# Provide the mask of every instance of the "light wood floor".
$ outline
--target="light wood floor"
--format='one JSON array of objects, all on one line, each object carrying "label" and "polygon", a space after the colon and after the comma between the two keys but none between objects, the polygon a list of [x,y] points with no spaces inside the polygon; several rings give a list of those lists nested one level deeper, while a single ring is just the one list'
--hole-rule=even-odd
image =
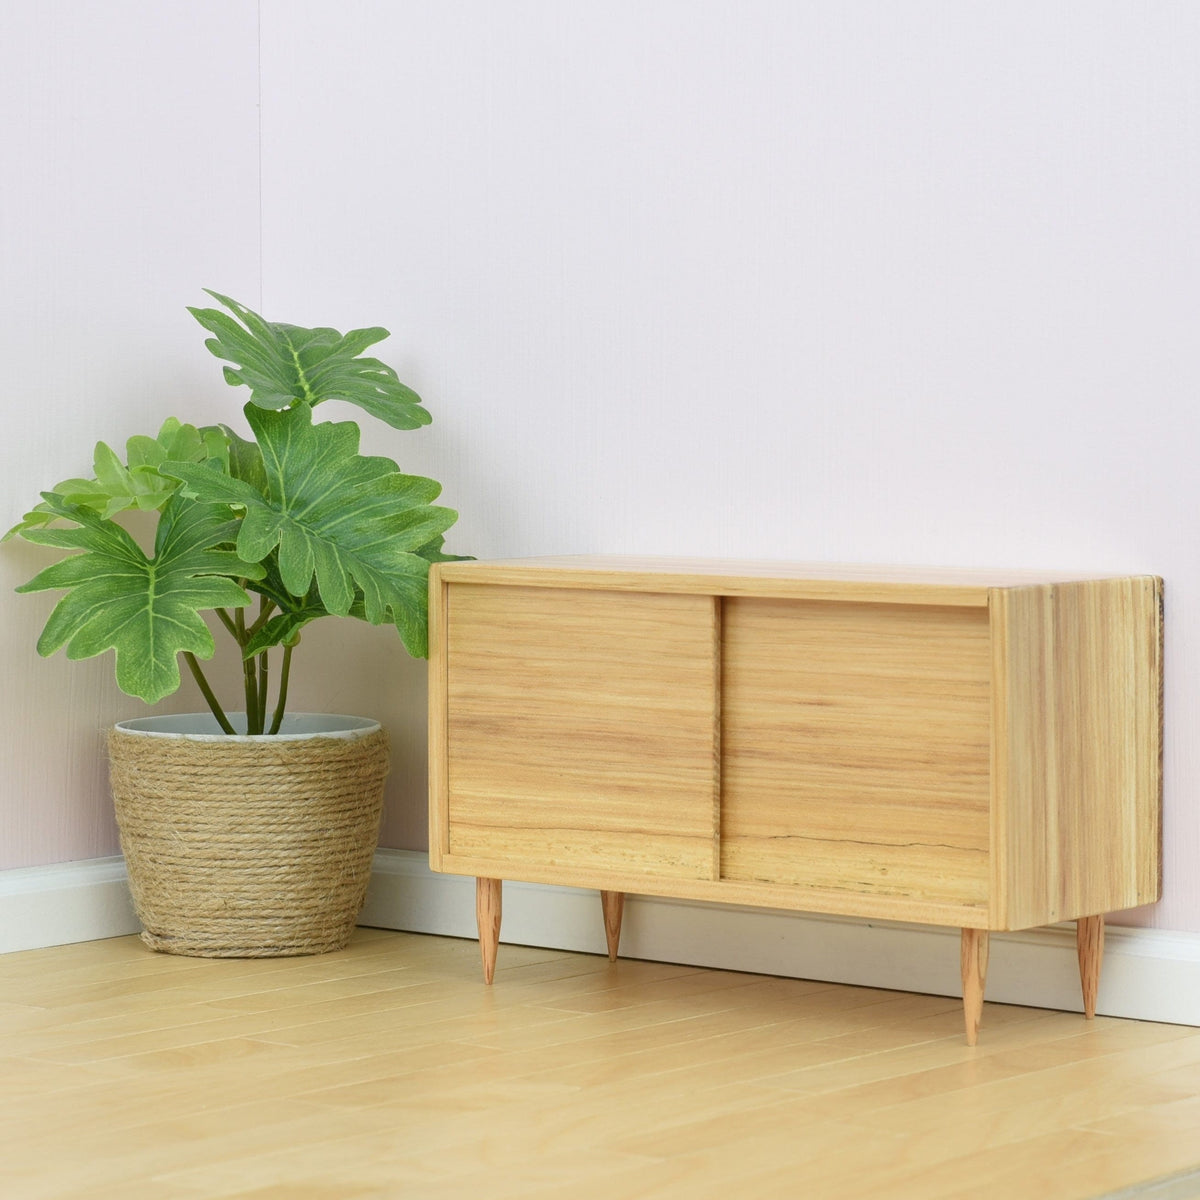
[{"label": "light wood floor", "polygon": [[[1200,1165],[1200,1030],[988,1004],[978,1048],[963,1045],[960,1001],[677,966],[503,946],[494,987],[483,986],[474,942],[360,929],[348,951],[303,960],[211,961],[156,955],[129,938],[0,956],[0,1195],[6,1200],[214,1200],[229,1197],[281,1200],[574,1198],[723,1200],[980,1197],[1089,1198]],[[1200,1182],[1147,1194],[1200,1195]]]}]

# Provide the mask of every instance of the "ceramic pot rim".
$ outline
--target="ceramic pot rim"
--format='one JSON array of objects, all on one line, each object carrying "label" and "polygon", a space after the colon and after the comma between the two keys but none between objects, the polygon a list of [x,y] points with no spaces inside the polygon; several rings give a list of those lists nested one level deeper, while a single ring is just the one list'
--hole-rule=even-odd
[{"label": "ceramic pot rim", "polygon": [[[351,740],[360,738],[380,729],[379,722],[369,718],[336,714],[290,713],[285,716],[280,732],[273,735],[224,734],[211,712],[183,714],[164,714],[131,719],[115,723],[115,729],[122,734],[152,738],[185,738],[189,741],[231,743],[275,743],[283,741],[299,741],[317,737],[324,737]],[[226,715],[235,728],[245,729],[245,713],[234,712]]]}]

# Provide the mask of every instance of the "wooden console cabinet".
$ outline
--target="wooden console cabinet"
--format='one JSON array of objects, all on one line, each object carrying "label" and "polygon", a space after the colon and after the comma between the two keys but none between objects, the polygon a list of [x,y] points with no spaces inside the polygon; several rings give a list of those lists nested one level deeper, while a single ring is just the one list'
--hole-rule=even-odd
[{"label": "wooden console cabinet", "polygon": [[981,1015],[989,932],[1076,920],[1085,1012],[1094,1015],[1106,913],[1155,901],[1160,895],[1162,584],[1158,577],[1088,578],[1065,575],[641,559],[561,558],[438,564],[430,571],[431,865],[436,870],[476,876],[485,977],[492,980],[500,924],[500,879],[599,888],[610,953],[615,957],[626,892],[960,927],[962,974],[967,1041],[974,1044]]}]

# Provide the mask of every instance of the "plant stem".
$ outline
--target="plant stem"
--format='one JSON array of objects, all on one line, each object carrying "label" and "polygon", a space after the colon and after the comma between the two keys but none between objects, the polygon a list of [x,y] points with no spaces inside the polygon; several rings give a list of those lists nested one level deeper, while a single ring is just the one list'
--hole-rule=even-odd
[{"label": "plant stem", "polygon": [[248,628],[248,636],[252,638],[258,633],[276,607],[275,602],[260,594],[260,611],[258,616],[252,625]]},{"label": "plant stem", "polygon": [[[257,734],[263,732],[257,725],[259,706],[255,665],[253,660],[243,657],[242,662],[246,718],[248,734]],[[239,647],[239,651],[243,651],[248,640],[243,609],[239,608],[235,612],[234,622],[235,626],[234,635]]]},{"label": "plant stem", "polygon": [[260,733],[265,727],[268,689],[269,669],[268,651],[265,649],[257,655],[258,665],[258,708],[256,714],[256,725]]},{"label": "plant stem", "polygon": [[269,732],[274,735],[279,731],[285,712],[291,658],[294,645],[285,644],[281,669],[278,698]]},{"label": "plant stem", "polygon": [[[257,692],[256,729],[261,734],[265,729],[268,695],[269,671],[269,646],[257,654]],[[275,602],[264,595],[259,595],[259,613],[257,618],[247,631],[247,639],[251,641],[265,624],[275,607]]]},{"label": "plant stem", "polygon": [[238,636],[236,627],[234,622],[223,608],[217,608],[215,611],[218,617],[228,630],[235,638]]},{"label": "plant stem", "polygon": [[235,730],[228,720],[201,669],[193,653],[189,651],[184,651],[183,656],[195,680],[223,731],[227,734],[235,734]]}]

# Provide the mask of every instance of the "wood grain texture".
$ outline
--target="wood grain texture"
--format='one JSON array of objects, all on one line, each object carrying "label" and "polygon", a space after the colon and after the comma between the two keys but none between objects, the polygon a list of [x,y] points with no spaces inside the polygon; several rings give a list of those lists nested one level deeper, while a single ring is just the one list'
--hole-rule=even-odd
[{"label": "wood grain texture", "polygon": [[430,570],[428,612],[428,775],[429,795],[428,814],[429,828],[428,841],[431,870],[442,870],[442,858],[449,845],[448,765],[448,743],[447,728],[448,714],[446,604],[447,585],[442,581],[435,563]]},{"label": "wood grain texture", "polygon": [[992,928],[1018,929],[1151,903],[1161,895],[1161,798],[1162,658],[1161,581],[1149,576],[997,590],[991,596],[994,689]]},{"label": "wood grain texture", "polygon": [[611,870],[627,874],[707,879],[714,877],[717,820],[716,605],[711,597],[451,584],[447,598],[445,797],[436,807],[448,813],[447,829],[435,829],[444,851],[494,863],[485,873],[502,877],[530,862],[553,865],[562,883],[574,882],[581,871]]},{"label": "wood grain texture", "polygon": [[476,914],[480,948],[485,982],[491,984],[494,978],[502,919],[502,881],[494,878],[476,877]]},{"label": "wood grain texture", "polygon": [[977,607],[986,607],[989,588],[1027,585],[1078,577],[1073,575],[1028,571],[674,558],[664,557],[564,556],[554,557],[438,564],[435,569],[441,580],[511,586],[549,586],[565,588],[700,594]]},{"label": "wood grain texture", "polygon": [[0,956],[0,1139],[5,1197],[158,1198],[268,1197],[272,1200],[365,1200],[369,1197],[606,1197],[610,1199],[820,1196],[825,1200],[962,1198],[965,1180],[979,1195],[1079,1200],[1196,1164],[1200,1030],[987,1004],[985,1033],[974,1050],[963,1045],[960,1000],[505,945],[502,987],[480,985],[478,951],[471,941],[360,929],[346,951],[308,958],[220,963],[149,954],[133,937]]},{"label": "wood grain texture", "polygon": [[982,1015],[989,953],[989,934],[987,930],[963,929],[961,939],[961,969],[963,993],[963,1007],[966,1042],[969,1047],[977,1044]]},{"label": "wood grain texture", "polygon": [[[1161,583],[1150,577],[1031,583],[1023,573],[836,568],[814,582],[805,566],[764,566],[762,578],[731,573],[738,564],[669,560],[567,559],[438,565],[431,574],[432,681],[431,860],[435,868],[473,875],[972,928],[1016,929],[1143,904],[1158,896],[1161,765]],[[826,598],[776,595],[776,584]],[[891,605],[862,598],[877,592],[902,599]]]},{"label": "wood grain texture", "polygon": [[1104,950],[1105,924],[1103,915],[1078,918],[1077,923],[1077,946],[1085,1017],[1090,1020],[1095,1017]]},{"label": "wood grain texture", "polygon": [[[823,889],[750,881],[657,877],[604,864],[574,868],[567,872],[555,865],[530,860],[513,867],[506,877],[534,883],[561,884],[575,887],[798,911],[961,927],[988,928],[989,912],[986,904],[973,905],[933,901],[869,892],[856,893],[843,889]],[[443,871],[472,877],[496,869],[495,860],[448,854],[443,857]]]},{"label": "wood grain texture", "polygon": [[989,832],[989,648],[986,612],[972,609],[727,598],[724,611],[721,878],[793,884],[798,887],[902,897],[927,902],[981,906],[987,901]]},{"label": "wood grain texture", "polygon": [[[992,591],[1102,581],[1112,578],[1091,573],[1045,569],[981,568],[695,558],[660,556],[566,555],[440,563],[431,566],[431,577],[443,582],[610,591],[636,591],[669,594],[698,594],[974,607],[988,607]],[[1147,575],[1120,578],[1157,579]]]},{"label": "wood grain texture", "polygon": [[610,961],[617,961],[623,917],[625,896],[623,892],[601,890],[600,894],[607,949]]}]

